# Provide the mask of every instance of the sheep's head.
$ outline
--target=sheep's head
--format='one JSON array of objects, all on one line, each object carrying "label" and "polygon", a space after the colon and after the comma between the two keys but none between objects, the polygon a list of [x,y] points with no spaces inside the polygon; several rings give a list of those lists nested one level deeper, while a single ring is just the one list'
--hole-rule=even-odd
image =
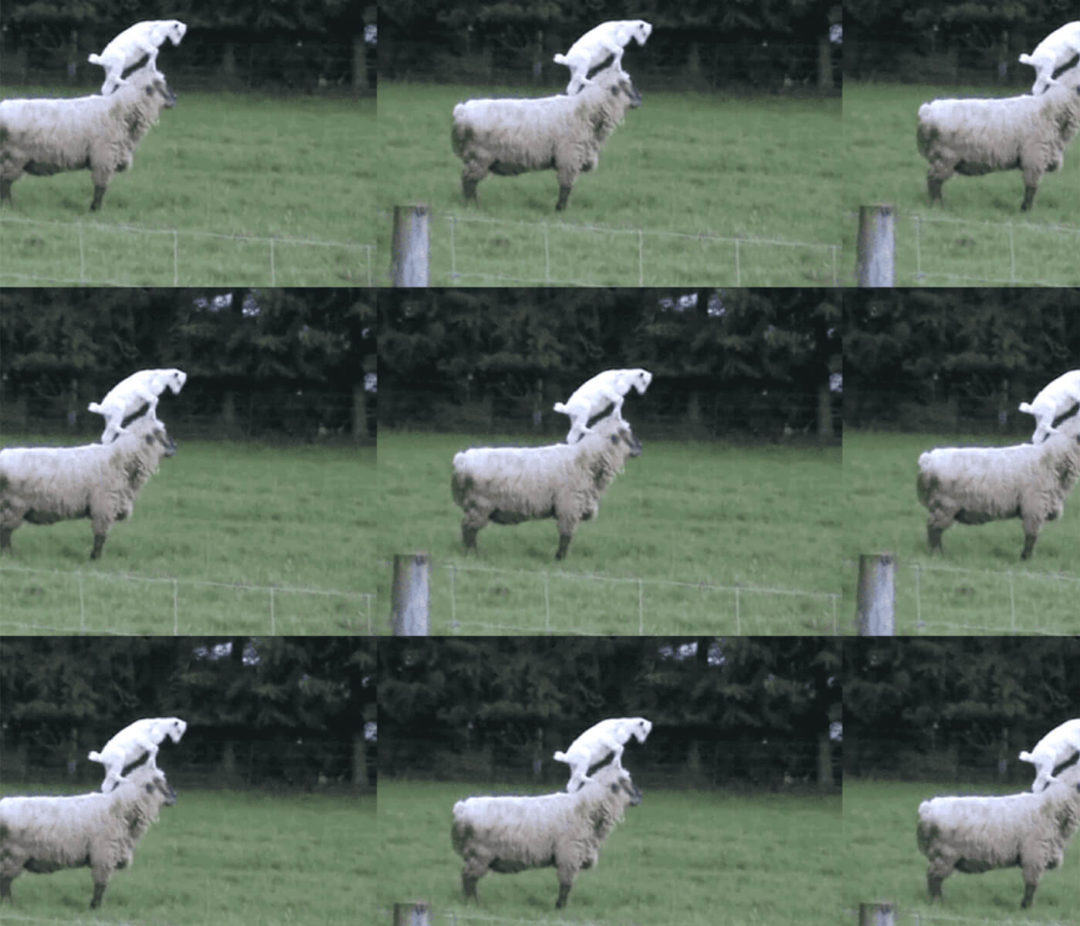
[{"label": "sheep's head", "polygon": [[593,777],[593,782],[587,784],[581,790],[583,791],[594,783],[597,788],[601,788],[617,798],[617,802],[621,807],[638,805],[642,798],[642,792],[633,784],[629,770],[609,763],[596,771]]}]

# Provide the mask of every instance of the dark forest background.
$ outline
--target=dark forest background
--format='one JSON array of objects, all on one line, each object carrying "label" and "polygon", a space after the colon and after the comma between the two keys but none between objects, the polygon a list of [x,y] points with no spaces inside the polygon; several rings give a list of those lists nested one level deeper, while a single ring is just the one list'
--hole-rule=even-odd
[{"label": "dark forest background", "polygon": [[78,783],[95,790],[103,777],[103,767],[85,757],[130,723],[144,717],[179,716],[189,723],[181,743],[163,742],[157,761],[174,783],[216,787],[258,787],[312,790],[323,788],[369,789],[375,786],[375,640],[362,638],[216,637],[99,637],[9,638],[0,639],[0,782]]},{"label": "dark forest background", "polygon": [[373,293],[343,289],[192,290],[174,289],[25,289],[5,289],[0,295],[0,441],[10,433],[67,433],[97,440],[105,419],[86,410],[89,401],[99,401],[115,384],[140,368],[178,367],[188,372],[188,380],[180,395],[164,394],[157,414],[176,435],[311,440],[373,441],[375,436],[376,318]]},{"label": "dark forest background", "polygon": [[844,426],[938,432],[999,433],[1029,439],[1035,419],[1017,410],[1020,401],[1030,401],[1051,379],[1080,366],[1080,289],[924,289],[910,288],[882,294],[858,289],[844,295]]},{"label": "dark forest background", "polygon": [[1034,767],[1016,758],[1020,749],[1030,749],[1050,730],[1077,715],[1080,702],[1080,637],[972,637],[968,638],[850,639],[844,643],[844,772],[846,776],[943,781],[1007,782],[1026,788],[1034,776]]},{"label": "dark forest background", "polygon": [[569,768],[551,757],[589,727],[606,717],[645,716],[655,724],[645,744],[629,743],[622,761],[638,781],[675,786],[714,786],[779,790],[794,787],[831,789],[840,785],[840,640],[813,638],[633,638],[586,637],[580,638],[386,639],[379,645],[380,772],[383,776],[488,782],[544,782],[556,789],[565,785]]},{"label": "dark forest background", "polygon": [[380,427],[499,433],[531,432],[563,437],[569,420],[551,409],[587,379],[607,368],[645,367],[655,376],[645,396],[629,396],[623,412],[639,432],[691,439],[738,435],[772,442],[801,436],[827,442],[840,439],[840,294],[825,290],[704,290],[672,293],[653,289],[538,289],[385,291],[379,296]]}]

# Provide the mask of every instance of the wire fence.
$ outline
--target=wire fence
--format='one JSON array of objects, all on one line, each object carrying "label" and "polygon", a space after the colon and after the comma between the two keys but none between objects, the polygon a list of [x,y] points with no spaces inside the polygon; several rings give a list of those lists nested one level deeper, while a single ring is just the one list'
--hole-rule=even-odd
[{"label": "wire fence", "polygon": [[[151,632],[158,633],[235,632],[246,628],[271,634],[327,633],[331,626],[340,633],[372,634],[376,594],[283,586],[265,586],[192,579],[160,578],[77,570],[72,572],[0,564],[4,582],[0,595],[0,633],[34,633],[127,635]],[[13,601],[33,602],[43,595],[42,579],[49,578],[60,603],[49,608],[47,613],[67,623],[52,624],[20,619],[17,610],[46,612],[36,604],[23,608]],[[109,587],[118,583],[126,587],[120,600]]]},{"label": "wire fence", "polygon": [[[18,283],[89,284],[121,286],[154,284],[191,285],[207,283],[207,260],[221,266],[225,255],[229,258],[228,273],[230,281],[242,276],[263,285],[326,285],[336,281],[372,286],[375,245],[315,239],[228,234],[184,229],[162,229],[78,221],[69,222],[0,216],[0,230],[7,231],[3,226],[41,227],[69,233],[67,238],[46,242],[35,239],[33,260],[65,267],[66,274],[32,274],[3,265],[10,261],[27,267],[32,261],[14,256],[14,244],[6,241],[0,255],[0,280],[8,279]],[[110,275],[120,268],[107,241],[108,235],[140,236],[146,245],[138,254],[127,279],[115,279]],[[310,261],[312,249],[328,255],[328,260]]]},{"label": "wire fence", "polygon": [[[435,567],[430,585],[430,617],[427,632],[435,634],[506,633],[580,635],[611,633],[640,635],[664,632],[723,632],[735,634],[838,634],[841,593],[732,584],[618,577],[561,572],[514,570],[476,565],[444,564]],[[419,584],[426,591],[426,579]]]},{"label": "wire fence", "polygon": [[[934,911],[935,912],[906,911],[902,909],[894,909],[895,923],[899,926],[906,924],[913,926],[979,926],[979,924],[991,924],[995,926],[1031,926],[1032,920],[1029,916],[996,915],[992,918],[973,917]],[[1037,926],[1072,926],[1076,920],[1040,919]],[[853,916],[852,922],[856,922]]]},{"label": "wire fence", "polygon": [[[472,279],[499,283],[577,285],[596,285],[637,279],[637,286],[721,280],[732,286],[791,282],[838,285],[840,244],[643,229],[626,229],[555,222],[533,222],[453,215],[445,215],[448,230],[449,264],[448,282],[456,283]],[[582,237],[615,239],[612,246],[589,252],[589,278],[578,278],[565,268],[571,263],[579,264]],[[476,268],[481,255],[495,255],[500,267],[508,264],[516,270],[510,273]],[[763,252],[788,251],[795,256],[785,264],[758,257]],[[508,263],[506,235],[517,234],[516,246],[524,250]],[[491,241],[490,230],[495,229],[504,242]],[[483,227],[482,234],[471,234],[470,225]]]}]

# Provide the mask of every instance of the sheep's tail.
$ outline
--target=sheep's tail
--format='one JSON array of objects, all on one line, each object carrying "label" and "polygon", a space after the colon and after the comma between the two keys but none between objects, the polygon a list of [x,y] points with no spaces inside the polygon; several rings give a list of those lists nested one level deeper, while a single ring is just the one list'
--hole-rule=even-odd
[{"label": "sheep's tail", "polygon": [[1034,760],[1030,752],[1026,751],[1022,751],[1018,754],[1018,758],[1022,761],[1027,762],[1034,763]]},{"label": "sheep's tail", "polygon": [[558,750],[554,752],[553,757],[556,761],[564,762],[569,764],[569,760],[565,753]]},{"label": "sheep's tail", "polygon": [[91,53],[88,57],[88,61],[93,64],[100,65],[102,64],[102,60],[99,55],[95,53]]},{"label": "sheep's tail", "polygon": [[556,53],[553,57],[553,61],[558,64],[565,65],[569,65],[568,59],[564,55],[560,53]]},{"label": "sheep's tail", "polygon": [[565,414],[569,414],[567,407],[564,403],[557,402],[553,404],[553,409],[557,412]]},{"label": "sheep's tail", "polygon": [[104,763],[104,761],[99,752],[91,750],[88,754],[88,758],[92,761]]},{"label": "sheep's tail", "polygon": [[1018,407],[1020,411],[1029,414],[1034,414],[1034,410],[1030,403],[1025,402],[1021,402]]}]

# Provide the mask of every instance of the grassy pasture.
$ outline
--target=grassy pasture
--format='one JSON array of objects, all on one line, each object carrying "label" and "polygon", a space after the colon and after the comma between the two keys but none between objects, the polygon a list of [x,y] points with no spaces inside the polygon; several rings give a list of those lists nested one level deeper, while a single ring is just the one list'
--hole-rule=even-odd
[{"label": "grassy pasture", "polygon": [[954,525],[943,534],[944,557],[930,556],[926,534],[926,511],[918,502],[915,486],[919,453],[935,447],[1012,443],[980,436],[891,434],[848,431],[844,434],[843,469],[848,512],[845,540],[845,591],[853,591],[858,554],[890,551],[898,555],[897,592],[897,633],[995,633],[1075,633],[1080,631],[1080,576],[1074,555],[1080,546],[1080,520],[1068,505],[1064,518],[1044,525],[1030,560],[1019,560],[1024,535],[1019,519],[996,521],[977,526]]},{"label": "grassy pasture", "polygon": [[[44,178],[24,177],[13,185],[13,207],[0,212],[0,284],[21,285],[45,282],[133,285],[362,285],[367,283],[367,252],[355,248],[290,242],[269,243],[235,238],[282,238],[353,245],[373,244],[374,155],[365,156],[361,140],[375,133],[375,101],[233,94],[187,93],[177,86],[178,106],[165,111],[140,144],[131,171],[114,176],[99,212],[89,213],[92,188],[89,171],[71,171]],[[71,96],[71,90],[19,87],[17,92],[0,87],[0,96]]]},{"label": "grassy pasture", "polygon": [[[537,171],[511,178],[489,177],[478,186],[479,209],[466,209],[461,201],[460,163],[450,148],[451,111],[456,103],[473,97],[530,95],[525,89],[394,83],[382,83],[379,92],[378,117],[381,146],[378,252],[389,253],[392,206],[420,202],[431,206],[431,278],[434,285],[499,283],[501,279],[588,285],[831,285],[834,281],[834,248],[840,242],[840,100],[778,97],[727,98],[717,94],[650,92],[607,142],[597,171],[579,177],[564,213],[554,212],[558,189],[554,171]],[[808,243],[814,248],[742,241],[736,247],[733,238]],[[710,242],[703,235],[727,238]]]},{"label": "grassy pasture", "polygon": [[449,844],[453,802],[471,794],[522,792],[519,787],[399,781],[380,781],[378,799],[380,858],[378,885],[380,907],[415,899],[429,900],[437,915],[493,917],[498,922],[545,922],[610,924],[677,924],[688,926],[789,924],[832,925],[843,920],[839,905],[839,883],[843,875],[839,798],[788,794],[737,794],[720,791],[659,790],[644,785],[641,805],[632,807],[604,844],[598,866],[579,874],[563,911],[553,909],[559,886],[552,867],[509,875],[489,873],[478,884],[479,908],[463,904],[460,882],[461,861]]},{"label": "grassy pasture", "polygon": [[1080,859],[1075,844],[1066,854],[1062,868],[1044,874],[1030,909],[1019,910],[1024,888],[1019,868],[1000,869],[980,874],[953,873],[942,885],[944,904],[929,906],[926,885],[926,860],[916,846],[917,809],[920,801],[941,794],[1016,793],[1016,786],[996,789],[984,785],[845,780],[843,791],[843,839],[848,852],[843,888],[844,905],[851,909],[861,902],[887,900],[896,903],[903,917],[899,922],[1064,924],[1074,922],[1080,905]]},{"label": "grassy pasture", "polygon": [[[131,521],[114,524],[99,560],[91,563],[92,530],[88,519],[65,521],[49,526],[22,525],[12,536],[13,556],[0,559],[0,631],[7,633],[226,633],[330,634],[366,632],[373,613],[375,529],[370,505],[375,485],[374,450],[323,446],[275,446],[251,443],[185,441],[180,437],[177,455],[166,460],[140,493]],[[5,437],[3,443],[13,446],[48,442]]]},{"label": "grassy pasture", "polygon": [[[452,455],[465,447],[522,443],[519,437],[382,432],[379,436],[378,467],[379,495],[384,505],[379,553],[387,563],[394,553],[429,552],[432,558],[432,633],[699,633],[832,633],[840,605],[835,599],[841,544],[840,468],[838,450],[785,446],[751,446],[651,440],[645,435],[643,455],[630,461],[605,494],[597,520],[581,524],[563,562],[553,561],[559,538],[552,518],[512,526],[488,525],[478,534],[478,557],[462,554],[459,511],[450,493]],[[380,595],[388,594],[389,567],[380,585]]]},{"label": "grassy pasture", "polygon": [[992,283],[1074,285],[1080,282],[1080,267],[1075,259],[1080,245],[1080,227],[1073,205],[1080,196],[1080,168],[1068,154],[1062,171],[1045,174],[1030,212],[1019,212],[1024,185],[1019,170],[997,172],[978,177],[953,176],[943,187],[944,208],[930,208],[926,187],[927,162],[919,155],[916,144],[917,110],[922,103],[936,98],[1007,96],[1011,93],[990,88],[871,83],[847,81],[844,88],[843,121],[848,169],[844,189],[844,246],[854,247],[859,205],[886,203],[896,206],[896,285],[958,285]]},{"label": "grassy pasture", "polygon": [[[376,921],[374,913],[375,799],[353,796],[186,790],[177,785],[177,803],[162,809],[158,823],[152,825],[137,848],[132,868],[114,874],[98,911],[87,910],[93,889],[89,868],[63,870],[48,875],[24,874],[13,882],[14,907],[6,905],[1,920],[19,923],[138,924],[142,926],[256,926],[279,924],[352,924]],[[50,793],[54,789],[4,785],[4,793]]]}]

